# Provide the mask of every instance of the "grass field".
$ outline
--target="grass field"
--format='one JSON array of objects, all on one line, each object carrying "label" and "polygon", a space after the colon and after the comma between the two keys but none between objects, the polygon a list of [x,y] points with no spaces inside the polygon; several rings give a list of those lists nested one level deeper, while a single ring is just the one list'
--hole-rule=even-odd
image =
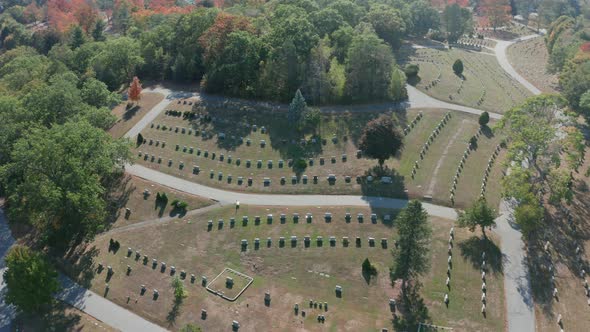
[{"label": "grass field", "polygon": [[[229,329],[233,320],[238,320],[243,331],[267,329],[288,330],[377,331],[392,324],[388,301],[398,296],[398,289],[392,287],[389,275],[396,232],[395,223],[383,220],[385,215],[395,216],[396,211],[340,207],[302,207],[294,208],[242,206],[237,211],[232,207],[221,208],[193,218],[189,221],[174,221],[116,234],[116,238],[122,245],[117,253],[108,252],[109,234],[100,236],[88,246],[80,259],[88,267],[78,278],[100,294],[104,294],[105,271],[99,274],[95,269],[99,263],[112,266],[115,272],[109,283],[109,299],[167,328],[176,329],[188,322],[194,322],[206,330]],[[480,256],[477,244],[465,230],[456,229],[450,309],[445,309],[439,292],[445,292],[446,243],[452,222],[437,218],[430,218],[433,229],[431,273],[424,277],[423,293],[431,321],[460,330],[465,327],[488,331],[502,330],[503,296],[498,290],[502,282],[502,273],[490,273],[488,283],[488,319],[480,316],[480,281],[479,268],[471,263],[473,256]],[[201,285],[201,275],[211,280],[227,267],[254,277],[254,283],[234,302],[229,302],[205,290]],[[189,276],[185,281],[189,295],[180,308],[172,313],[173,299],[169,269],[173,264],[178,271],[185,270]],[[367,257],[379,272],[376,277],[368,278],[361,273],[361,262]],[[148,256],[147,265],[126,256],[128,246]],[[224,227],[207,228],[207,220],[225,219]],[[166,262],[168,270],[160,273],[160,265],[152,269],[151,258]],[[328,304],[328,308],[309,307],[309,300]],[[251,245],[245,252],[241,248],[241,239],[247,239]],[[303,217],[308,212],[314,214],[313,222],[307,223]],[[271,301],[268,307],[264,300],[264,292],[271,292]],[[332,222],[324,222],[323,217],[327,211],[332,213]],[[261,246],[257,250],[252,243],[255,237],[261,238]],[[341,299],[335,295],[336,284],[343,288]],[[244,227],[240,221],[243,215],[249,216],[250,222]],[[296,248],[289,244],[292,234],[298,237]],[[160,296],[155,302],[152,298],[152,289],[158,289]],[[363,224],[356,220],[356,213],[363,213],[365,217]],[[326,321],[323,325],[316,320],[318,314],[325,315]],[[293,223],[292,216],[296,211],[301,217],[298,223]],[[343,236],[349,236],[350,246],[342,246]],[[388,238],[388,248],[382,248],[380,238]],[[379,216],[375,224],[369,218],[371,211]],[[288,243],[282,248],[278,241],[283,235]],[[353,216],[349,224],[344,220],[346,211]],[[377,239],[374,247],[368,245],[369,236]],[[273,223],[266,222],[266,214],[274,214]],[[201,320],[201,309],[207,310],[207,320]],[[317,245],[316,236],[323,236],[323,246]],[[305,235],[312,239],[308,247],[303,243]],[[140,296],[141,285],[146,285],[147,294]],[[335,246],[329,244],[329,236],[336,236]],[[281,223],[279,217],[282,212],[287,216],[285,223]],[[258,226],[253,221],[257,214],[262,220]],[[196,283],[190,283],[190,274],[196,274]],[[133,267],[129,277],[125,272],[127,265]],[[237,218],[233,228],[229,223],[230,217]],[[361,246],[354,244],[357,236],[361,238]],[[265,244],[268,236],[273,241],[270,247]],[[294,305],[299,304],[299,312],[295,314]],[[88,257],[95,263],[88,266]]]},{"label": "grass field", "polygon": [[[421,148],[446,112],[438,109],[413,109],[395,114],[403,123],[412,121],[421,111],[424,116],[405,138],[405,147],[397,157],[385,162],[386,170],[380,170],[375,160],[356,157],[356,142],[365,123],[380,114],[372,112],[352,113],[323,113],[321,124],[315,135],[307,134],[305,146],[300,144],[300,138],[289,126],[283,113],[260,110],[253,112],[217,106],[201,105],[198,110],[213,117],[211,122],[192,121],[162,113],[154,122],[154,126],[149,126],[141,132],[147,142],[136,147],[137,162],[150,168],[210,186],[232,190],[275,193],[286,193],[359,194],[395,197],[422,197],[430,191],[434,201],[444,204],[450,204],[448,191],[455,171],[468,141],[478,130],[477,117],[461,113],[454,113],[447,125],[436,139],[415,179],[411,179],[411,171]],[[484,154],[494,148],[501,137],[490,135],[481,137],[478,146],[478,158],[470,158],[465,169],[473,168],[472,174],[481,174],[477,177],[462,177],[466,195],[461,195],[455,201],[457,206],[465,206],[478,196],[485,165],[489,157]],[[288,159],[304,158],[309,164],[304,171],[295,170],[289,166]],[[392,176],[393,184],[381,184],[379,180],[382,175]],[[334,183],[328,183],[327,176],[333,173],[337,178]],[[173,101],[169,108],[175,110],[180,105]],[[270,185],[264,186],[263,178],[270,178]],[[490,190],[490,197],[498,197],[498,192]],[[247,128],[245,124],[257,126],[257,131]],[[372,175],[375,179],[371,182],[367,181],[366,175]],[[461,133],[458,137],[452,137],[459,128]],[[260,146],[261,139],[266,142],[265,148]],[[447,145],[451,145],[443,157],[442,155]],[[198,166],[200,171],[194,172],[194,166]],[[252,178],[252,184],[248,185],[248,178]],[[318,177],[317,184],[313,179],[314,175]],[[341,159],[346,154],[346,160]]]},{"label": "grass field", "polygon": [[[410,82],[422,91],[438,99],[454,103],[498,113],[502,113],[514,106],[519,104],[530,94],[525,88],[512,78],[502,69],[493,55],[480,52],[465,50],[456,48],[450,49],[421,48],[403,47],[400,62],[404,64],[411,63],[419,65],[420,69],[418,81]],[[461,59],[464,65],[463,77],[460,77],[453,72],[452,65],[457,59]]]},{"label": "grass field", "polygon": [[509,47],[507,52],[510,63],[519,73],[535,86],[544,92],[549,93],[556,93],[558,88],[558,76],[547,71],[548,60],[549,56],[544,42],[544,38],[538,37],[539,38],[530,39],[522,42],[516,43]]},{"label": "grass field", "polygon": [[126,109],[127,101],[123,102],[112,110],[112,114],[117,117],[117,121],[108,131],[113,137],[117,138],[121,137],[135,125],[147,112],[164,99],[164,95],[159,93],[145,92],[141,94],[141,99],[138,104],[138,105],[128,110]]},{"label": "grass field", "polygon": [[[213,201],[200,197],[188,194],[133,176],[128,176],[123,182],[123,188],[121,188],[119,194],[124,202],[120,205],[124,205],[116,212],[115,220],[112,227],[119,227],[128,225],[143,221],[169,217],[175,217],[182,218],[183,214],[179,211],[175,210],[171,203],[175,200],[185,201],[188,205],[187,211],[197,209],[213,204]],[[170,203],[164,205],[156,205],[156,193],[166,193]],[[131,214],[127,219],[125,216],[126,208],[130,208]],[[144,190],[148,190],[150,194],[146,195]]]}]

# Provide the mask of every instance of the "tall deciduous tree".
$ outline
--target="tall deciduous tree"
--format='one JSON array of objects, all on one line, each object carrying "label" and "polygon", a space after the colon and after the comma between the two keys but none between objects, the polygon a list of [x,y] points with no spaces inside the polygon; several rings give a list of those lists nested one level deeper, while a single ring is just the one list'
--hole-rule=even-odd
[{"label": "tall deciduous tree", "polygon": [[429,245],[432,231],[427,219],[427,213],[422,206],[420,202],[415,199],[409,202],[407,207],[402,210],[396,219],[396,223],[399,237],[397,253],[391,273],[394,280],[399,279],[403,281],[402,287],[405,289],[406,282],[411,279],[426,272],[429,267],[430,256],[429,255],[430,247]]},{"label": "tall deciduous tree", "polygon": [[511,18],[511,8],[509,0],[481,0],[479,4],[480,10],[485,17],[487,17],[488,21],[495,31],[497,27],[499,27],[509,22]]},{"label": "tall deciduous tree", "polygon": [[396,50],[401,44],[401,37],[405,34],[406,26],[401,14],[396,8],[382,4],[377,4],[372,6],[366,17],[375,30],[378,36],[389,44]]},{"label": "tall deciduous tree", "polygon": [[40,312],[45,306],[51,303],[53,294],[59,289],[59,284],[57,278],[57,272],[41,254],[37,253],[26,247],[18,245],[11,249],[6,258],[6,263],[7,269],[4,275],[4,281],[7,287],[7,291],[5,295],[6,302],[14,305],[23,312],[30,313]]},{"label": "tall deciduous tree", "polygon": [[462,8],[456,3],[445,7],[443,12],[443,16],[444,26],[448,36],[448,41],[452,43],[458,40],[463,34],[472,30],[472,20],[471,13],[467,8]]},{"label": "tall deciduous tree", "polygon": [[142,87],[140,82],[137,76],[134,76],[128,91],[129,99],[133,102],[138,103],[141,98]]},{"label": "tall deciduous tree", "polygon": [[398,126],[389,115],[381,115],[381,116],[367,123],[361,135],[359,142],[359,148],[367,155],[378,160],[379,164],[382,166],[385,160],[395,155],[403,145],[403,135]]},{"label": "tall deciduous tree", "polygon": [[85,121],[66,123],[62,125],[53,124],[50,128],[30,128],[28,132],[14,144],[10,163],[0,168],[0,177],[8,198],[8,214],[13,221],[29,223],[36,227],[42,239],[49,245],[60,248],[65,248],[71,244],[84,239],[91,239],[98,232],[104,229],[107,215],[106,190],[104,181],[120,173],[123,165],[130,157],[129,147],[126,142],[113,140],[104,130],[94,127]]},{"label": "tall deciduous tree", "polygon": [[480,198],[470,207],[463,212],[459,214],[458,222],[460,227],[467,227],[472,233],[479,226],[485,239],[486,236],[485,229],[487,227],[491,227],[495,225],[495,212],[488,206],[486,201],[484,198]]}]

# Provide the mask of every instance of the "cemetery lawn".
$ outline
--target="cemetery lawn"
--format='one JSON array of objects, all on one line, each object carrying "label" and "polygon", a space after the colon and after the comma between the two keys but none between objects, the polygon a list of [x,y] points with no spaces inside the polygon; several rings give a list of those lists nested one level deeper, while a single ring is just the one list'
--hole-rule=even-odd
[{"label": "cemetery lawn", "polygon": [[[274,329],[292,331],[304,329],[314,331],[324,330],[377,331],[385,327],[392,328],[388,299],[398,297],[398,289],[391,286],[389,271],[393,261],[394,240],[397,236],[395,222],[385,222],[383,218],[388,213],[394,220],[396,211],[353,207],[270,207],[242,205],[237,212],[233,206],[211,210],[186,220],[176,220],[118,233],[100,235],[81,252],[73,266],[81,273],[73,276],[99,294],[104,294],[106,272],[96,273],[98,263],[112,266],[115,272],[109,283],[109,299],[166,328],[176,329],[191,321],[206,330],[229,329],[233,320],[237,320],[245,331]],[[452,221],[431,217],[433,229],[432,272],[425,276],[422,292],[432,321],[445,326],[493,331],[502,330],[503,322],[493,319],[504,313],[501,273],[489,275],[489,320],[479,318],[480,300],[479,268],[472,266],[468,258],[462,259],[461,247],[472,235],[465,230],[456,229],[455,260],[451,308],[444,312],[440,292],[444,292],[444,277],[446,262],[446,243]],[[255,278],[253,284],[233,303],[207,291],[201,284],[201,275],[212,281],[226,266]],[[173,311],[170,266],[175,266],[178,275],[184,269],[188,275],[185,284],[189,295],[177,311]],[[361,264],[366,257],[378,270],[378,276],[365,279],[361,271]],[[127,259],[127,246],[149,257],[146,265],[132,256]],[[110,237],[121,243],[121,249],[115,254],[107,250]],[[328,310],[308,307],[310,300],[328,304]],[[343,286],[342,299],[335,296],[335,285]],[[265,305],[263,294],[268,291],[271,295],[270,307]],[[324,212],[332,212],[332,222],[324,222]],[[248,239],[248,250],[241,250],[241,239]],[[360,212],[364,214],[364,223],[358,223],[355,215]],[[313,221],[307,224],[304,215],[309,212],[313,214]],[[291,235],[297,236],[297,246],[292,248],[290,242]],[[319,314],[325,315],[327,321],[323,324],[316,321]],[[153,289],[158,289],[160,296],[155,302],[152,298]],[[347,224],[344,218],[345,212],[351,212],[352,220]],[[349,236],[349,247],[342,245],[342,236]],[[375,224],[370,219],[371,211],[380,217]],[[292,216],[296,212],[300,214],[300,221],[294,224]],[[309,247],[304,246],[304,236],[312,237]],[[241,222],[243,214],[250,217],[246,227]],[[286,238],[285,247],[279,247],[279,236]],[[164,273],[159,272],[162,260],[168,266]],[[147,289],[146,295],[140,296],[140,288],[143,283]],[[369,236],[375,238],[376,244],[371,248],[368,243]],[[253,244],[256,237],[260,238],[261,244],[257,250]],[[207,310],[207,320],[201,320],[201,309]],[[287,217],[283,225],[279,219],[280,213],[285,213]],[[318,246],[316,236],[323,236],[323,246]],[[152,258],[158,259],[158,268],[152,269]],[[336,244],[332,247],[329,241],[330,236],[336,236]],[[387,248],[381,247],[381,237],[388,240]],[[266,221],[266,214],[273,214],[272,224]],[[230,226],[229,217],[236,218],[235,227]],[[361,247],[355,245],[356,236],[361,237]],[[266,237],[272,237],[272,245],[267,248]],[[255,215],[262,217],[259,226],[254,221]],[[126,277],[127,264],[134,270]],[[217,219],[224,219],[223,227],[218,227]],[[298,303],[300,311],[295,316],[294,305]],[[197,277],[194,284],[189,280],[192,273]],[[207,220],[213,220],[213,227],[208,229]],[[461,315],[458,308],[463,308],[465,314]]]},{"label": "cemetery lawn", "polygon": [[113,137],[118,138],[123,136],[128,131],[148,112],[157,104],[163,100],[165,96],[159,93],[147,92],[141,93],[141,99],[138,106],[135,106],[128,110],[126,109],[127,101],[124,101],[112,110],[112,114],[117,117],[117,122],[108,131]]},{"label": "cemetery lawn", "polygon": [[558,85],[558,76],[547,71],[549,54],[545,45],[544,38],[539,37],[516,43],[510,46],[507,51],[508,57],[511,64],[518,72],[535,86],[546,93],[557,93]]},{"label": "cemetery lawn", "polygon": [[[548,221],[544,224],[542,240],[529,246],[529,258],[532,253],[536,253],[530,262],[531,270],[532,289],[535,301],[535,315],[538,330],[543,331],[558,330],[557,319],[558,315],[562,314],[563,330],[568,331],[586,331],[590,325],[590,305],[584,289],[584,280],[590,281],[587,267],[590,260],[590,238],[587,233],[590,228],[590,219],[588,213],[590,209],[590,198],[588,191],[590,180],[585,174],[590,166],[590,155],[587,151],[579,173],[574,172],[574,198],[571,204],[563,205],[570,210],[573,222],[577,231],[573,231],[567,220],[566,216],[552,205],[548,205],[546,217]],[[556,286],[558,290],[558,300],[553,298],[549,270],[550,262],[554,265]],[[576,248],[579,244],[582,250],[582,260],[586,270],[586,278],[581,278],[581,265],[577,258]],[[550,253],[548,257],[543,248],[546,240],[550,241]]]},{"label": "cemetery lawn", "polygon": [[[185,201],[188,205],[187,210],[196,210],[213,204],[214,202],[206,198],[189,194],[169,188],[135,176],[126,176],[115,196],[121,197],[119,204],[120,206],[113,217],[114,221],[112,227],[116,228],[144,221],[165,218],[183,218],[185,213],[177,210],[170,204],[175,200]],[[156,193],[166,193],[168,200],[168,204],[164,205],[156,205]],[[131,209],[131,214],[129,218],[125,218],[126,207]],[[150,195],[144,195],[144,189],[149,189]]]},{"label": "cemetery lawn", "polygon": [[117,330],[89,315],[69,305],[59,301],[55,301],[51,311],[41,316],[37,315],[22,315],[17,317],[13,323],[16,328],[15,331],[68,331],[91,332],[115,332]]},{"label": "cemetery lawn", "polygon": [[[400,52],[400,64],[416,64],[420,66],[419,79],[411,83],[423,92],[443,101],[486,110],[497,113],[502,113],[519,104],[530,96],[530,92],[510,76],[502,69],[493,55],[482,52],[471,51],[458,48],[449,49],[420,48],[404,47]],[[456,59],[461,59],[464,65],[463,79],[456,75],[451,68]]]},{"label": "cemetery lawn", "polygon": [[[137,156],[136,162],[144,166],[208,186],[238,191],[270,193],[323,194],[350,194],[407,198],[422,198],[429,189],[433,180],[433,200],[440,204],[450,205],[449,192],[452,178],[468,141],[478,131],[477,116],[454,112],[449,123],[435,140],[436,147],[429,150],[423,163],[425,169],[434,170],[446,146],[452,143],[445,157],[441,161],[438,173],[419,170],[416,180],[411,180],[411,171],[415,160],[419,159],[419,151],[447,111],[438,109],[412,109],[405,111],[392,111],[403,124],[413,121],[421,111],[424,116],[405,138],[405,146],[398,156],[386,161],[383,171],[379,168],[376,160],[356,157],[357,143],[365,123],[381,114],[377,112],[323,112],[321,124],[313,137],[311,133],[305,136],[308,142],[315,138],[317,143],[309,143],[304,146],[299,143],[300,137],[287,122],[285,113],[269,110],[204,103],[194,108],[198,111],[216,118],[211,121],[188,120],[163,113],[150,125],[141,132],[147,142],[136,147],[134,151]],[[489,156],[502,137],[490,133],[481,136],[474,158],[469,158],[464,169],[474,175],[461,178],[462,194],[454,200],[457,207],[465,207],[478,197],[482,178]],[[304,171],[297,171],[288,166],[288,159],[306,159],[308,166]],[[489,187],[490,201],[497,205],[498,188]],[[392,177],[392,184],[380,184],[381,175]],[[333,174],[338,178],[334,184],[327,183],[328,174]],[[168,109],[175,110],[183,105],[173,100]],[[461,127],[461,135],[450,141],[455,132]],[[257,125],[257,131],[246,128],[245,124]],[[272,181],[268,187],[263,184],[264,177]],[[371,183],[365,177],[370,174],[375,178]],[[198,166],[201,172],[193,173],[193,166]],[[318,182],[314,184],[313,175],[318,175]],[[264,148],[260,146],[261,139],[267,143]],[[350,182],[345,182],[345,176],[351,176]],[[250,187],[247,182],[250,176],[253,182]],[[284,166],[279,168],[279,160],[283,160]],[[261,127],[265,127],[266,133],[261,133]],[[341,160],[344,153],[347,157],[346,161]],[[238,177],[242,177],[243,182],[239,184]],[[206,132],[206,138],[202,137],[202,131]],[[243,143],[239,143],[239,137],[243,137]],[[308,165],[311,157],[314,165]],[[224,139],[219,138],[221,133],[225,135]],[[249,159],[252,166],[246,167]],[[283,176],[286,183],[280,183]],[[168,166],[169,159],[173,165]]]}]

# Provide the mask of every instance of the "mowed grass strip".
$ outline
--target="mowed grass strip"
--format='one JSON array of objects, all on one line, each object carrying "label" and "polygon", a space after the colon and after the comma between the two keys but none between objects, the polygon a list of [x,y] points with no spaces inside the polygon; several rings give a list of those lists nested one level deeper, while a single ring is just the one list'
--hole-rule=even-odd
[{"label": "mowed grass strip", "polygon": [[[434,324],[449,327],[462,331],[503,331],[505,315],[504,298],[503,273],[501,266],[502,255],[498,246],[499,242],[494,236],[490,236],[490,242],[482,241],[479,232],[471,233],[464,229],[455,228],[455,237],[452,253],[452,265],[450,281],[450,290],[446,287],[449,232],[452,222],[433,223],[432,263],[430,271],[423,279],[423,288],[422,293],[429,311],[430,316]],[[481,313],[481,288],[482,284],[480,268],[481,264],[481,253],[486,250],[486,262],[489,267],[486,274],[486,318]],[[444,294],[449,293],[449,304],[448,309],[444,303]]]}]

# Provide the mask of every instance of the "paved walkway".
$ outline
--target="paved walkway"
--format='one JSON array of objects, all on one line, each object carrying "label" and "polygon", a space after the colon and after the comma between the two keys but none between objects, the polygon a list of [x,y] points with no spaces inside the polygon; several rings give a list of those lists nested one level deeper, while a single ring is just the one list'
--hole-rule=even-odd
[{"label": "paved walkway", "polygon": [[512,220],[514,202],[506,201],[502,201],[500,205],[500,215],[496,220],[497,227],[493,230],[501,237],[501,245],[503,257],[504,285],[508,316],[508,332],[535,332],[535,319],[533,299],[531,291],[530,278],[525,253],[524,244],[521,237],[521,233]]}]

